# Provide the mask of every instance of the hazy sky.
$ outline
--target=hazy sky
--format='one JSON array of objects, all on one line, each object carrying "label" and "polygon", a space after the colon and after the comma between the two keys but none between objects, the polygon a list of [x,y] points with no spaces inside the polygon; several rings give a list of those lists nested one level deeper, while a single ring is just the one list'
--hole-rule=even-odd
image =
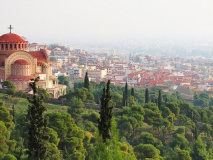
[{"label": "hazy sky", "polygon": [[136,39],[157,38],[192,38],[204,39],[206,38],[213,39],[213,0],[1,0],[0,13],[1,17],[0,30],[1,35],[10,31],[6,28],[11,24],[14,28],[12,32],[26,37],[29,42],[48,43],[62,43],[77,42],[82,40],[87,41],[105,41],[129,39],[132,40]]}]

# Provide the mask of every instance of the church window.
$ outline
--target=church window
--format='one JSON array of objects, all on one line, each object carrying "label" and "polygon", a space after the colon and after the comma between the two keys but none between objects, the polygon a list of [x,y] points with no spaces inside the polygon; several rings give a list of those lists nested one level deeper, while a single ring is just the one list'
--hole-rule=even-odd
[{"label": "church window", "polygon": [[7,43],[5,48],[8,49],[8,45]]}]

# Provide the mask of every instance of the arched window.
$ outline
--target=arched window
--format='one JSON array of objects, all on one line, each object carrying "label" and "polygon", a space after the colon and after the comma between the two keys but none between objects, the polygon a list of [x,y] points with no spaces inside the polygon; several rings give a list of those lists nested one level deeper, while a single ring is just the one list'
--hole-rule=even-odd
[{"label": "arched window", "polygon": [[24,48],[24,45],[22,43],[22,48]]},{"label": "arched window", "polygon": [[21,47],[20,43],[18,46],[19,50]]},{"label": "arched window", "polygon": [[6,51],[8,48],[8,44],[5,45]]},{"label": "arched window", "polygon": [[15,50],[17,47],[16,43],[14,46]]},{"label": "arched window", "polygon": [[12,49],[12,44],[10,44],[10,49]]}]

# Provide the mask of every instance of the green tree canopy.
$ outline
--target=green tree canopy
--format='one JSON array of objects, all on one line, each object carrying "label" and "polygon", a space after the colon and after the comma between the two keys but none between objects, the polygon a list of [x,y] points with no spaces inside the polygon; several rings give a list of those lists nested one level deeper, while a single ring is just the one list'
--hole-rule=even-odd
[{"label": "green tree canopy", "polygon": [[80,121],[82,121],[82,114],[85,109],[84,110],[84,105],[82,101],[80,100],[82,99],[78,99],[75,97],[73,97],[70,102],[70,105],[68,109],[68,113],[70,113],[75,120],[76,123]]},{"label": "green tree canopy", "polygon": [[151,144],[140,144],[136,146],[135,145],[134,149],[136,156],[138,160],[151,159],[156,159],[156,160],[161,158],[160,155],[160,151]]},{"label": "green tree canopy", "polygon": [[59,84],[61,84],[66,85],[69,89],[70,86],[69,77],[62,75],[64,76],[58,76]]},{"label": "green tree canopy", "polygon": [[18,159],[14,156],[10,154],[5,155],[2,159],[3,160],[16,160]]},{"label": "green tree canopy", "polygon": [[85,159],[85,153],[86,151],[83,145],[83,141],[86,133],[76,126],[76,125],[73,118],[71,118],[71,115],[67,113],[62,113],[58,112],[56,113],[48,113],[47,115],[49,118],[49,122],[50,122],[48,126],[49,127],[56,131],[58,135],[58,138],[60,138],[58,148],[64,152],[66,152],[67,154],[64,153],[63,158],[64,158],[67,156],[68,159],[73,159],[73,158],[78,160]]},{"label": "green tree canopy", "polygon": [[206,148],[206,144],[204,143],[203,142],[201,138],[201,136],[198,136],[197,140],[195,142],[193,147],[193,151],[191,156],[193,160],[204,160],[208,159],[208,154]]},{"label": "green tree canopy", "polygon": [[15,94],[15,90],[16,90],[15,86],[11,81],[7,80],[3,82],[3,88],[6,89],[6,93],[10,95],[14,95]]}]

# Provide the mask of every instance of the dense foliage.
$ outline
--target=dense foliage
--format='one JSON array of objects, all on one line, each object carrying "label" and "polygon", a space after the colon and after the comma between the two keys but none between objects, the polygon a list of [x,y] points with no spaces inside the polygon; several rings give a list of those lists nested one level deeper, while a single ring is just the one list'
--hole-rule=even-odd
[{"label": "dense foliage", "polygon": [[[105,132],[111,136],[104,141],[103,137],[99,135],[100,125],[101,114],[101,110],[89,109],[85,107],[85,104],[93,106],[97,101],[102,107],[106,101],[107,89],[103,90],[107,83],[103,82],[97,83],[93,82],[89,82],[89,89],[85,88],[84,82],[75,82],[75,88],[60,98],[69,102],[69,106],[50,106],[50,104],[44,104],[47,108],[44,118],[49,117],[49,123],[46,127],[46,133],[48,140],[45,144],[47,148],[45,160],[68,160],[73,159],[82,160],[84,159],[89,160],[99,159],[104,160],[113,159],[117,160],[122,159],[127,160],[144,159],[157,160],[161,159],[168,160],[206,160],[213,159],[213,144],[212,140],[213,136],[213,105],[211,95],[207,92],[199,93],[195,93],[193,101],[187,101],[177,92],[172,92],[169,94],[164,93],[160,88],[138,88],[130,89],[126,86],[121,86],[107,85],[111,89],[109,104],[114,107],[113,112],[104,112],[110,114],[111,119],[107,122],[109,131]],[[24,160],[29,159],[28,153],[29,135],[28,136],[30,121],[26,118],[29,116],[26,109],[29,103],[25,99],[20,98],[21,92],[12,92],[8,91],[9,96],[1,94],[0,109],[0,159],[11,159]],[[3,90],[14,89],[9,82]],[[43,95],[43,90],[39,92]],[[104,92],[105,96],[101,98]]]}]

